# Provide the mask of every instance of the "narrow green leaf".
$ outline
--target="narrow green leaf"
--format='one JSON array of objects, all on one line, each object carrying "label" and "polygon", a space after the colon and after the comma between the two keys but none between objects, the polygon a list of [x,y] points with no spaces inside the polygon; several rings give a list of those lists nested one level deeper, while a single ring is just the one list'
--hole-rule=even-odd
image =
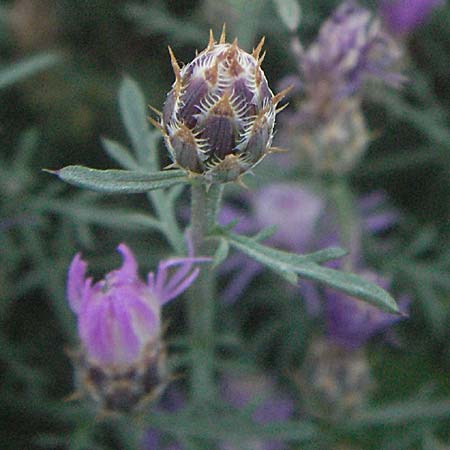
[{"label": "narrow green leaf", "polygon": [[228,227],[218,231],[223,234],[229,239],[231,244],[240,249],[247,248],[247,251],[251,251],[255,254],[262,255],[271,259],[275,263],[284,264],[286,269],[291,270],[287,267],[290,265],[302,264],[310,262],[318,262],[322,263],[345,255],[346,251],[337,247],[333,247],[310,254],[301,255],[290,253],[285,251],[272,248],[256,242],[255,237],[251,238],[236,234],[228,231]]},{"label": "narrow green leaf", "polygon": [[55,53],[50,53],[46,54],[41,54],[34,56],[13,64],[9,65],[4,68],[0,69],[0,89],[7,87],[16,82],[20,81],[61,61],[61,57]]},{"label": "narrow green leaf", "polygon": [[294,32],[298,27],[300,23],[301,13],[299,4],[297,0],[274,0],[275,6],[277,10],[279,16],[282,21],[289,31]]},{"label": "narrow green leaf", "polygon": [[144,95],[139,86],[135,81],[128,77],[125,77],[122,82],[119,89],[119,103],[122,119],[134,147],[138,147],[143,144],[142,137],[144,132],[148,131],[149,127],[146,117],[147,115],[147,109]]},{"label": "narrow green leaf", "polygon": [[264,425],[259,424],[243,415],[211,414],[201,416],[186,412],[182,412],[175,414],[163,414],[159,414],[151,413],[147,415],[148,422],[159,429],[172,433],[186,436],[199,437],[205,439],[212,439],[221,441],[228,440],[234,440],[238,442],[260,439],[268,440],[272,439],[281,440],[291,440],[297,442],[307,441],[319,437],[321,432],[313,423],[306,420],[298,421],[290,421],[276,422]]},{"label": "narrow green leaf", "polygon": [[273,225],[262,230],[252,237],[254,240],[258,242],[263,241],[271,237],[275,233],[277,229],[277,225]]},{"label": "narrow green leaf", "polygon": [[331,260],[338,259],[348,254],[347,250],[343,249],[339,247],[330,247],[313,253],[301,255],[310,261],[320,264]]},{"label": "narrow green leaf", "polygon": [[225,239],[221,239],[218,247],[214,255],[214,258],[212,267],[215,268],[219,266],[227,257],[229,253],[229,244],[227,240]]},{"label": "narrow green leaf", "polygon": [[153,173],[144,173],[135,171],[119,170],[102,170],[94,169],[82,166],[68,166],[55,172],[62,180],[70,184],[90,189],[98,192],[123,194],[134,193],[142,193],[157,189],[164,189],[179,184],[187,182],[187,179],[183,171],[178,170],[164,171]]},{"label": "narrow green leaf", "polygon": [[107,138],[102,138],[101,141],[104,148],[108,155],[124,168],[130,170],[139,170],[139,165],[135,159],[130,153],[123,145],[116,141],[111,140]]},{"label": "narrow green leaf", "polygon": [[130,78],[126,77],[121,84],[119,91],[119,104],[122,118],[131,141],[137,158],[140,164],[144,164],[147,170],[154,172],[159,170],[158,158],[156,156],[157,148],[157,144],[161,136],[159,130],[151,130],[147,118],[148,113],[146,104],[145,97],[138,84]]},{"label": "narrow green leaf", "polygon": [[[398,308],[394,299],[385,291],[380,287],[354,274],[323,267],[318,265],[314,259],[314,254],[310,255],[296,255],[279,250],[273,249],[258,243],[252,239],[229,232],[222,231],[222,234],[227,237],[231,245],[240,250],[244,253],[275,271],[294,284],[295,280],[292,274],[295,274],[303,278],[321,283],[363,300],[381,309],[391,313],[399,313]],[[332,249],[330,255],[336,254],[336,249]],[[323,257],[322,252],[318,256]],[[328,256],[326,250],[324,255]]]},{"label": "narrow green leaf", "polygon": [[401,425],[409,422],[413,422],[421,420],[449,419],[450,415],[450,400],[446,399],[445,400],[429,401],[412,401],[410,400],[402,402],[390,404],[359,413],[357,417],[353,418],[345,423],[345,428],[356,429],[371,426],[379,426],[384,427],[388,425]]},{"label": "narrow green leaf", "polygon": [[130,210],[115,208],[103,208],[96,205],[92,206],[79,202],[65,202],[53,200],[36,201],[34,206],[42,210],[56,212],[73,218],[77,222],[100,225],[112,228],[141,231],[151,229],[161,229],[161,225],[159,221],[150,215]]}]

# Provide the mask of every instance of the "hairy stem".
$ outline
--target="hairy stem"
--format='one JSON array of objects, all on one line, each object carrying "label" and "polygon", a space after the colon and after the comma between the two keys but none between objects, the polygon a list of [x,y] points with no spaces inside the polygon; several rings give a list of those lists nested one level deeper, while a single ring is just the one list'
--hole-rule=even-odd
[{"label": "hairy stem", "polygon": [[[189,309],[188,313],[191,336],[192,365],[191,378],[191,393],[193,401],[198,404],[208,404],[214,396],[214,358],[215,344],[214,327],[216,294],[215,289],[215,275],[211,268],[203,268],[200,273],[190,292]],[[214,252],[211,242],[206,239],[211,229],[216,223],[217,214],[220,206],[221,194],[223,189],[223,185],[212,185],[209,190],[204,184],[192,184],[191,197],[191,231],[195,254],[199,256],[210,256]]]},{"label": "hairy stem", "polygon": [[338,224],[341,242],[341,245],[349,251],[349,255],[345,258],[344,268],[351,271],[355,255],[359,254],[360,238],[360,229],[359,222],[355,213],[355,207],[351,190],[347,180],[342,178],[332,180],[329,190],[331,199],[336,210]]}]

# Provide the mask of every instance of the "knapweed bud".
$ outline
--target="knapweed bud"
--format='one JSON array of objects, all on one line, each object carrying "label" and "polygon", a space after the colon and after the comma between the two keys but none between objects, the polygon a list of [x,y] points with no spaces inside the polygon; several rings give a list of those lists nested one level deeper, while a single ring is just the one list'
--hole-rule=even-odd
[{"label": "knapweed bud", "polygon": [[365,352],[361,348],[350,352],[329,340],[321,338],[315,338],[312,342],[307,352],[301,369],[297,376],[298,387],[302,395],[304,407],[309,414],[334,420],[339,420],[345,417],[357,413],[366,403],[373,386],[370,368]]},{"label": "knapweed bud", "polygon": [[208,46],[188,64],[181,69],[171,49],[170,54],[175,77],[175,81],[168,95],[158,122],[151,120],[163,133],[165,142],[175,166],[185,169],[191,174],[201,174],[210,183],[219,183],[233,181],[258,163],[270,152],[277,106],[286,91],[273,96],[261,66],[265,54],[260,56],[264,39],[250,54],[239,48],[236,40],[231,44],[225,42],[224,30],[218,43],[214,39],[211,31]]},{"label": "knapweed bud", "polygon": [[[132,253],[124,243],[117,247],[123,258],[122,267],[107,274],[103,280],[93,283],[92,278],[85,278],[87,265],[77,253],[70,266],[68,275],[67,292],[69,303],[78,320],[78,332],[81,343],[81,349],[74,353],[75,374],[78,391],[94,400],[101,412],[128,412],[157,397],[163,391],[168,380],[165,346],[161,334],[161,307],[186,289],[195,280],[199,269],[191,270],[193,263],[205,261],[205,258],[180,258],[164,261],[159,264],[156,274],[150,273],[146,284],[139,278],[137,263]],[[180,266],[172,278],[168,278],[168,269],[175,266]]]}]

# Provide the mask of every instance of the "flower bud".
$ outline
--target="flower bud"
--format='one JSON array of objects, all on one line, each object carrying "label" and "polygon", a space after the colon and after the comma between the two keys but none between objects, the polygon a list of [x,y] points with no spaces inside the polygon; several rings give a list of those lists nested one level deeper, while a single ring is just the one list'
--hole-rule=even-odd
[{"label": "flower bud", "polygon": [[211,31],[208,46],[188,64],[180,68],[171,49],[169,48],[175,79],[172,89],[167,96],[159,122],[151,121],[161,129],[174,166],[182,168],[193,174],[202,174],[209,183],[217,183],[233,181],[258,163],[270,152],[277,106],[286,91],[274,96],[269,87],[261,65],[265,54],[260,57],[264,38],[250,54],[239,48],[236,40],[231,44],[225,42],[224,30],[218,43],[214,39]]},{"label": "flower bud", "polygon": [[[107,274],[104,279],[93,284],[92,278],[85,278],[87,266],[78,253],[74,258],[69,269],[67,291],[69,303],[78,320],[78,332],[81,343],[81,349],[74,354],[75,373],[78,390],[96,402],[102,412],[128,412],[148,401],[157,397],[163,391],[168,380],[165,345],[161,337],[161,306],[183,291],[193,282],[198,273],[198,269],[191,271],[192,263],[205,261],[205,258],[179,258],[161,262],[156,274],[150,273],[146,284],[140,279],[137,272],[138,266],[132,253],[124,243],[117,247],[124,260],[122,267]],[[168,279],[168,269],[175,266],[180,266],[172,278]]]},{"label": "flower bud", "polygon": [[313,340],[307,352],[301,369],[297,377],[298,387],[304,399],[304,404],[308,413],[315,416],[336,419],[355,414],[365,405],[372,390],[373,384],[369,363],[363,349],[348,351],[328,340],[320,338]]}]

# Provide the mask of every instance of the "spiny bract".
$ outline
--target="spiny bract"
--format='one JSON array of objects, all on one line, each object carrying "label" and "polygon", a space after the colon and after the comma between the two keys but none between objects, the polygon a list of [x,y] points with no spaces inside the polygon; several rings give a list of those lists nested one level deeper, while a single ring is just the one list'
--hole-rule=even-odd
[{"label": "spiny bract", "polygon": [[191,174],[202,174],[208,183],[219,183],[237,180],[244,173],[261,161],[267,153],[277,150],[271,146],[278,102],[285,96],[286,90],[276,95],[271,92],[261,66],[265,54],[260,55],[264,41],[264,37],[250,55],[239,48],[236,40],[231,44],[226,42],[224,29],[217,44],[211,31],[208,46],[195,57],[193,61],[181,68],[169,47],[172,65],[175,75],[175,81],[168,95],[158,121],[150,119],[162,132],[174,166],[185,169]]}]

